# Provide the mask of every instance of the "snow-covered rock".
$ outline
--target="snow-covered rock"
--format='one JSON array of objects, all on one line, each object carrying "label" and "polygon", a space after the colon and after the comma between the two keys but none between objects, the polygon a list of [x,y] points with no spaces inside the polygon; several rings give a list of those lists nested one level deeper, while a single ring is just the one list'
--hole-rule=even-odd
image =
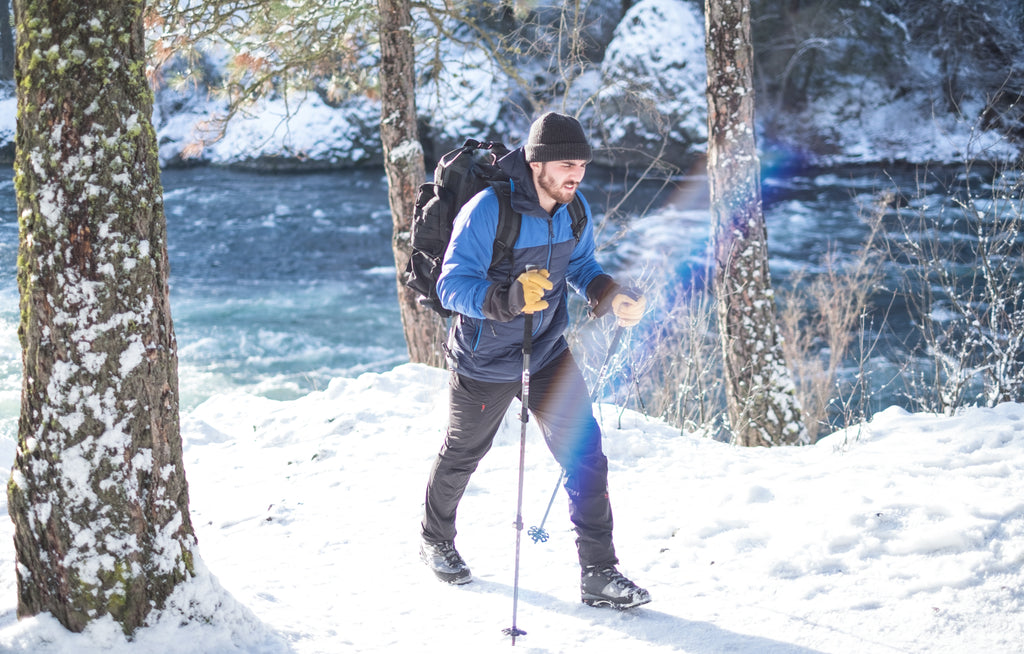
[{"label": "snow-covered rock", "polygon": [[[575,19],[552,0],[538,0],[504,14],[479,6],[481,24],[498,31],[515,28],[524,39],[515,60],[515,76],[527,83],[527,89],[488,57],[478,36],[465,25],[450,24],[458,39],[445,38],[427,21],[421,21],[417,98],[421,138],[428,163],[469,136],[520,144],[534,115],[546,109],[576,113],[595,141],[595,162],[613,166],[635,165],[659,154],[669,166],[686,167],[705,151],[706,125],[704,27],[699,0],[639,0],[628,7],[613,0],[592,0],[579,6],[584,58],[576,62],[557,56],[567,48],[558,26]],[[895,11],[867,1],[860,12],[843,17],[843,8],[820,7],[819,25],[784,23],[789,28],[808,29],[804,43],[788,41],[794,34],[779,34],[779,42],[754,51],[757,69],[787,70],[787,79],[801,79],[797,100],[790,98],[786,79],[760,78],[755,116],[764,160],[791,159],[817,164],[870,163],[884,161],[961,163],[966,160],[1016,160],[1021,152],[1018,114],[991,99],[1006,89],[992,89],[1002,59],[985,59],[987,50],[969,42],[933,44],[942,27],[922,23],[923,2]],[[371,94],[328,102],[314,90],[263,100],[232,118],[221,139],[218,123],[226,105],[201,84],[183,87],[167,83],[156,90],[154,116],[163,166],[202,163],[274,170],[379,166],[383,156],[379,136],[380,104]],[[12,88],[0,88],[0,159],[12,159],[16,109]],[[1000,35],[1003,60],[1018,61],[1024,38],[1009,26]],[[205,63],[208,79],[216,80],[229,54],[213,47]],[[947,99],[945,79],[958,74],[964,93],[955,103]],[[950,73],[949,51],[965,50],[963,69]],[[772,14],[760,20],[793,21],[792,15]],[[367,67],[376,60],[371,48],[365,54]],[[971,74],[996,67],[984,77]]]},{"label": "snow-covered rock", "polygon": [[659,154],[672,163],[678,164],[705,150],[707,108],[705,99],[706,73],[703,19],[692,5],[676,0],[641,0],[628,11],[616,30],[600,69],[599,114],[596,118],[605,162],[612,165],[645,161]]}]

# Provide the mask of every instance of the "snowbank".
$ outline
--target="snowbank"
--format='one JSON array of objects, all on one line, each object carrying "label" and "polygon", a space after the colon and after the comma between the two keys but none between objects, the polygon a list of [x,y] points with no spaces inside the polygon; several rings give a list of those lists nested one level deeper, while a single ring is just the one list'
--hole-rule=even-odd
[{"label": "snowbank", "polygon": [[[676,430],[632,411],[601,405],[621,569],[652,592],[652,604],[624,613],[581,605],[573,540],[561,491],[546,525],[552,537],[542,545],[523,538],[517,625],[529,633],[515,644],[532,652],[573,652],[598,645],[606,652],[1019,652],[1024,633],[1024,406],[1009,404],[946,417],[887,410],[868,423],[803,448],[741,449]],[[519,425],[513,405],[493,449],[474,476],[460,510],[458,546],[474,571],[475,581],[464,587],[445,587],[417,559],[418,524],[426,475],[442,438],[446,416],[445,372],[407,363],[386,373],[336,380],[325,390],[288,403],[241,395],[215,397],[185,416],[186,463],[200,552],[210,571],[181,589],[178,605],[130,645],[107,623],[79,636],[65,633],[48,616],[16,622],[11,524],[0,524],[0,650],[13,653],[196,653],[479,652],[510,646],[501,630],[511,625]],[[559,473],[530,422],[524,512],[526,526],[538,524]],[[214,615],[209,623],[178,624],[188,611]]]}]

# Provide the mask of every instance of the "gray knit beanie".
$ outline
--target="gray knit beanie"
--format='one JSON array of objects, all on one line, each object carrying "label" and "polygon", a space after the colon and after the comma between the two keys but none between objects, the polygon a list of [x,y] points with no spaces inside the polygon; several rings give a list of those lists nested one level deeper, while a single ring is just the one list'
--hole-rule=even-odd
[{"label": "gray knit beanie", "polygon": [[592,151],[579,122],[570,116],[549,112],[536,119],[531,126],[525,150],[526,160],[530,162],[542,162],[576,160],[591,161]]}]

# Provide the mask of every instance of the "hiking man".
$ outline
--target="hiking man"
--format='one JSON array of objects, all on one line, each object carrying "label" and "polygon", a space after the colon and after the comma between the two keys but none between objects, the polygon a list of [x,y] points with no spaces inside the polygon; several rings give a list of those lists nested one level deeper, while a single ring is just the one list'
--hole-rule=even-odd
[{"label": "hiking man", "polygon": [[[526,145],[501,158],[497,164],[511,177],[511,206],[523,218],[512,256],[492,266],[492,255],[501,201],[492,188],[484,189],[464,205],[457,216],[436,289],[443,305],[456,314],[446,349],[451,370],[447,436],[428,477],[420,556],[441,581],[460,585],[472,581],[470,569],[454,547],[456,510],[470,477],[487,451],[513,398],[520,395],[523,358],[524,314],[532,314],[533,328],[529,406],[556,461],[563,467],[581,569],[581,600],[589,605],[626,608],[650,602],[650,594],[617,572],[607,482],[608,467],[585,381],[563,335],[568,323],[567,296],[569,287],[586,295],[593,316],[613,314],[624,327],[638,323],[647,304],[642,296],[615,283],[596,262],[591,211],[577,190],[592,150],[576,118],[549,112],[533,122]],[[582,201],[588,220],[578,240],[573,233],[568,204]]]}]

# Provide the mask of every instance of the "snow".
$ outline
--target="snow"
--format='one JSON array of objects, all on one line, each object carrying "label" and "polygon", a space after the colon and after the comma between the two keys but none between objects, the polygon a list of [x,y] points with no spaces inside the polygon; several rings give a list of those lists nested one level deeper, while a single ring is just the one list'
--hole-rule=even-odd
[{"label": "snow", "polygon": [[[574,547],[562,491],[546,523],[551,539],[538,545],[523,537],[517,625],[528,632],[515,646],[533,652],[570,652],[592,647],[627,652],[1024,652],[1024,405],[1007,404],[948,417],[893,410],[806,448],[741,449],[678,430],[627,409],[601,405],[621,569],[653,593],[652,605],[623,613],[586,607],[579,603]],[[458,544],[477,580],[458,589],[438,583],[416,557],[419,517],[427,473],[442,439],[446,418],[445,372],[404,364],[386,373],[336,380],[326,390],[286,403],[244,394],[218,395],[181,417],[193,519],[199,543],[195,578],[179,587],[166,610],[130,644],[111,620],[94,623],[85,634],[69,634],[49,615],[17,620],[13,524],[0,519],[0,651],[13,654],[310,653],[401,651],[487,652],[512,644],[500,631],[511,625],[519,432],[518,407],[512,406],[493,449],[475,474],[461,507]],[[833,133],[831,161],[958,161],[966,154],[1014,155],[1016,147],[964,120],[935,113],[929,97],[913,94],[891,100],[879,85],[856,78],[796,117],[812,133]],[[313,93],[265,100],[231,123],[224,138],[205,147],[203,160],[221,165],[261,156],[361,164],[373,158],[380,104],[360,97],[334,109]],[[657,105],[661,113],[683,113],[674,124],[689,135],[704,133],[702,24],[694,11],[670,0],[642,0],[624,23],[609,48],[605,67],[577,79],[575,94],[612,93],[620,66],[634,66],[676,102]],[[448,61],[438,82],[418,90],[417,103],[442,137],[457,140],[503,124],[501,99],[509,86],[476,50],[443,43]],[[197,93],[177,111],[155,107],[162,162],[174,161],[224,105]],[[530,422],[524,516],[526,526],[538,524],[559,473]],[[663,250],[661,215],[633,221],[645,250],[629,254],[627,243],[614,256],[648,263]],[[0,97],[0,143],[14,141],[16,101]],[[79,451],[62,455],[67,476],[83,481],[88,462]],[[64,200],[52,189],[43,189],[39,210],[51,220]],[[137,346],[121,355],[122,376],[142,362]],[[89,409],[119,430],[98,397]],[[617,114],[609,121],[612,137],[630,124]],[[151,452],[134,459],[132,469],[152,468]],[[706,225],[706,212],[685,212],[692,225]],[[687,239],[706,239],[706,226],[686,231]],[[9,469],[15,452],[4,442],[0,452]],[[172,523],[160,543],[173,550]],[[679,222],[667,236],[678,242]]]},{"label": "snow", "polygon": [[[622,571],[652,592],[653,603],[624,613],[580,604],[574,545],[561,490],[546,524],[551,538],[539,544],[522,535],[517,626],[527,632],[514,646],[529,652],[572,652],[600,645],[602,652],[1021,652],[1024,625],[1024,405],[1008,404],[948,416],[913,414],[892,407],[862,424],[803,448],[743,449],[678,430],[628,409],[600,404]],[[111,621],[99,621],[82,634],[69,634],[49,615],[17,621],[12,524],[0,522],[0,651],[14,653],[179,653],[489,652],[512,646],[502,630],[511,625],[519,437],[518,407],[513,404],[493,448],[473,478],[460,509],[458,547],[474,571],[474,583],[454,588],[438,582],[417,558],[418,525],[426,476],[442,439],[446,420],[446,372],[406,363],[384,373],[335,380],[324,390],[287,403],[240,393],[215,396],[182,417],[193,523],[199,540],[198,577],[180,586],[164,615],[129,644]],[[527,433],[524,523],[538,525],[559,473],[531,421]]]},{"label": "snow", "polygon": [[654,143],[662,142],[661,130],[667,130],[669,138],[701,151],[706,140],[706,62],[703,18],[695,6],[672,0],[640,0],[629,9],[618,25],[600,66],[601,87],[580,93],[581,99],[594,92],[614,107],[629,107],[628,115],[623,115],[621,109],[612,111],[602,119],[601,131],[612,147],[628,144],[630,131]]},{"label": "snow", "polygon": [[[364,164],[368,154],[363,148],[360,139],[366,123],[376,125],[379,118],[379,106],[362,99],[351,102],[346,111],[332,109],[315,93],[294,92],[288,97],[261,100],[246,112],[233,118],[228,124],[223,138],[205,145],[202,151],[203,161],[214,164],[226,164],[263,156],[334,162],[341,159]],[[220,101],[212,100],[193,111],[165,115],[158,110],[154,116],[160,142],[160,155],[162,162],[181,154],[183,149],[197,140],[216,139],[218,126],[211,117],[221,115],[227,109]]]},{"label": "snow", "polygon": [[[661,143],[659,127],[667,115],[670,141],[676,142],[684,159],[705,148],[706,130],[704,23],[698,7],[678,0],[641,0],[631,6],[608,45],[604,62],[579,71],[563,98],[552,98],[551,106],[539,108],[581,113],[599,147],[634,148],[646,139]],[[813,98],[803,112],[775,117],[785,122],[782,132],[768,134],[775,157],[801,156],[821,165],[901,161],[961,163],[972,160],[1013,160],[1020,155],[1020,146],[996,132],[981,130],[978,123],[985,106],[980,99],[964,99],[955,115],[944,108],[942,90],[931,85],[893,88],[877,80],[872,70],[862,74],[838,75],[828,94]],[[264,159],[320,162],[341,167],[369,165],[379,159],[380,102],[367,97],[354,97],[333,108],[315,93],[291,92],[287,98],[265,99],[232,118],[224,138],[197,148],[198,142],[217,138],[226,103],[203,88],[182,88],[169,83],[157,88],[153,121],[158,133],[160,162],[168,166],[189,155],[219,166]],[[437,53],[445,64],[416,92],[419,115],[430,127],[433,141],[455,146],[469,136],[480,138],[498,135],[517,142],[529,119],[508,108],[517,104],[514,82],[487,60],[481,49],[424,33],[418,64],[423,69]],[[16,127],[16,101],[9,89],[0,89],[0,144],[13,144]],[[939,61],[926,52],[915,51],[911,67],[925,80],[942,78]],[[604,115],[588,117],[589,106],[598,97],[605,104]],[[640,82],[644,90],[641,106],[629,101]],[[228,56],[213,47],[211,60],[224,62]],[[771,107],[759,107],[758,120],[771,117]],[[544,62],[525,63],[522,72],[529,73]],[[641,109],[646,102],[653,111]]]}]

